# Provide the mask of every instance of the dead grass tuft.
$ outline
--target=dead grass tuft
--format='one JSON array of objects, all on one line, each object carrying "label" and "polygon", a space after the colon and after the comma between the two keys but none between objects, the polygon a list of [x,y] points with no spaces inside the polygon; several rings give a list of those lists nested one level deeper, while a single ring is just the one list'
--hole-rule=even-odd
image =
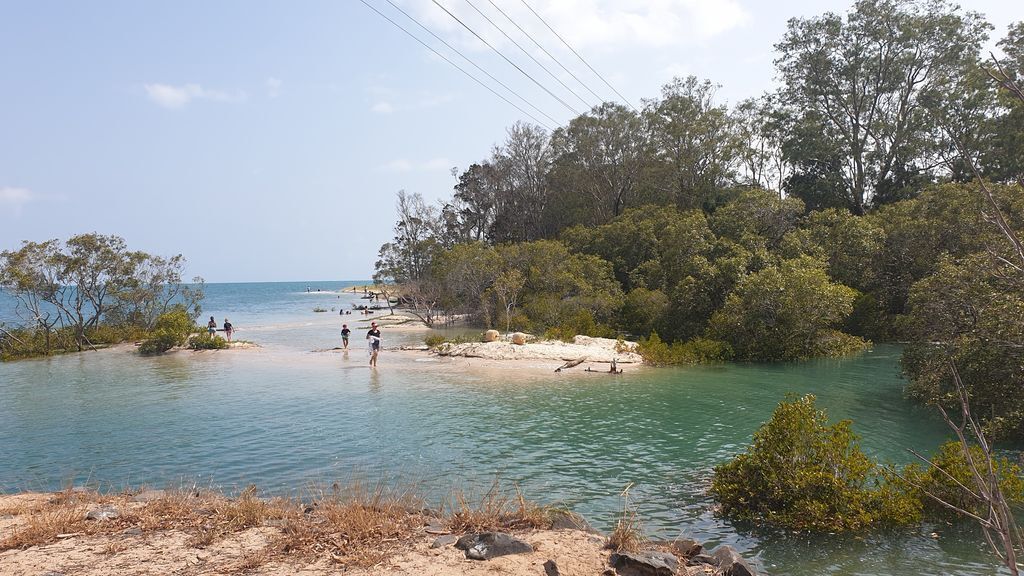
[{"label": "dead grass tuft", "polygon": [[615,528],[609,536],[605,547],[616,552],[620,551],[635,552],[640,551],[647,542],[642,525],[635,510],[629,506],[629,492],[633,483],[629,483],[620,495],[623,501],[622,513]]},{"label": "dead grass tuft", "polygon": [[32,546],[49,543],[57,539],[58,535],[89,532],[89,527],[85,520],[86,509],[84,505],[74,504],[49,505],[28,516],[26,523],[0,541],[0,551],[15,549],[24,549]]},{"label": "dead grass tuft", "polygon": [[346,565],[367,567],[377,564],[390,555],[399,545],[414,538],[421,530],[424,518],[420,512],[422,501],[408,493],[387,490],[381,484],[370,491],[357,484],[344,490],[336,489],[328,494],[321,494],[311,502],[291,508],[282,518],[282,533],[277,543],[278,550],[287,553],[312,554],[328,553],[335,562]]},{"label": "dead grass tuft", "polygon": [[496,479],[488,490],[475,504],[461,491],[455,491],[446,506],[452,511],[448,527],[455,532],[475,532],[537,528],[536,529],[550,528],[553,507],[540,506],[525,499],[517,485],[512,493],[502,489],[500,481]]}]

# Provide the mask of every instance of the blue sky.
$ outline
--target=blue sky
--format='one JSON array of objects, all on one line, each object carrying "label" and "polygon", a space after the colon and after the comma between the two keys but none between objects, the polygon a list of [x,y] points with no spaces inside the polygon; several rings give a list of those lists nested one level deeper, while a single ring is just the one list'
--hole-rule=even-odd
[{"label": "blue sky", "polygon": [[[395,192],[402,189],[433,199],[448,197],[455,180],[449,170],[483,159],[512,123],[525,117],[402,33],[357,0],[285,2],[225,1],[220,2],[0,1],[0,249],[16,248],[22,240],[43,240],[92,231],[123,236],[131,247],[163,255],[185,254],[189,273],[214,282],[369,278],[379,246],[392,236]],[[530,0],[530,4],[627,98],[637,105],[676,75],[694,74],[723,85],[718,97],[730,104],[771,87],[773,46],[782,36],[787,18],[846,10],[850,2],[826,1],[756,2],[752,0]],[[429,0],[393,0],[546,113],[563,123],[573,115],[482,45]],[[606,100],[615,96],[552,36],[519,0],[493,0]],[[447,7],[569,103],[572,97],[475,13],[467,0],[442,0]],[[962,4],[986,15],[995,28],[993,42],[1024,13],[1009,1],[981,0]],[[442,46],[406,20],[385,0],[366,0],[448,54]],[[528,44],[486,0],[472,0],[515,38]]]}]

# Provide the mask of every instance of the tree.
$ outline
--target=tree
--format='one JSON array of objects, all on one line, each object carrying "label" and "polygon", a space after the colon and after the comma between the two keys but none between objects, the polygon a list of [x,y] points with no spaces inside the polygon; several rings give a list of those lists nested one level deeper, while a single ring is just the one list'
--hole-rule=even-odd
[{"label": "tree", "polygon": [[645,111],[650,126],[655,162],[650,175],[654,186],[681,209],[713,208],[715,191],[731,182],[737,153],[736,140],[732,131],[732,124],[726,106],[714,104],[715,86],[709,81],[700,81],[693,75],[685,79],[677,78],[663,87],[661,99],[648,102]]},{"label": "tree", "polygon": [[560,128],[552,134],[552,149],[555,158],[552,173],[562,197],[570,197],[582,205],[578,208],[586,214],[572,223],[601,224],[620,214],[634,200],[648,155],[647,135],[641,117],[631,110],[619,104],[606,103],[596,107],[588,113],[575,118],[564,128]]},{"label": "tree", "polygon": [[419,280],[426,275],[434,255],[440,247],[439,234],[440,222],[435,208],[427,205],[419,193],[409,194],[401,189],[397,194],[396,208],[398,213],[398,220],[395,225],[393,241],[381,247],[375,267],[376,271],[374,277],[375,282],[383,283],[389,280],[402,284]]},{"label": "tree", "polygon": [[998,106],[995,117],[987,120],[992,127],[990,146],[980,148],[979,168],[984,176],[995,181],[1005,183],[1016,182],[1024,186],[1024,98],[1012,88],[1024,86],[1024,21],[1011,25],[1006,37],[997,44],[1006,56],[1003,60],[994,62],[998,70],[988,70],[1002,89],[998,94]]},{"label": "tree", "polygon": [[853,289],[831,281],[825,271],[825,264],[809,256],[783,262],[777,267],[769,267],[743,278],[725,300],[724,305],[711,317],[708,334],[731,345],[738,359],[761,361],[791,360],[842,354],[863,348],[864,342],[835,330],[850,315],[857,292]]},{"label": "tree", "polygon": [[46,354],[51,351],[51,336],[55,330],[70,331],[72,343],[79,351],[92,344],[89,335],[103,325],[151,329],[158,316],[174,308],[181,308],[198,317],[202,288],[182,285],[181,280],[184,259],[180,254],[168,259],[138,251],[129,251],[123,238],[90,233],[73,236],[66,241],[50,240],[42,243],[24,242],[20,250],[0,252],[0,285],[18,299],[20,312],[29,327],[44,331]]},{"label": "tree", "polygon": [[548,177],[553,156],[547,132],[538,126],[517,122],[508,131],[505,143],[493,151],[491,164],[494,168],[497,183],[494,205],[495,214],[490,237],[493,243],[528,241],[545,237],[551,227],[551,221],[545,219],[550,198]]},{"label": "tree", "polygon": [[778,94],[766,94],[758,98],[751,98],[741,101],[734,110],[732,115],[738,147],[738,156],[741,168],[740,181],[745,185],[781,193],[793,168],[784,151],[783,145],[786,140],[786,135],[792,131],[792,120],[784,107],[780,105]]},{"label": "tree", "polygon": [[505,269],[495,278],[492,289],[501,301],[506,328],[506,332],[511,331],[512,318],[512,314],[515,309],[525,282],[523,275],[517,269]]},{"label": "tree", "polygon": [[855,214],[863,214],[874,194],[888,194],[927,175],[936,167],[926,163],[934,146],[928,105],[950,91],[945,82],[960,75],[976,57],[989,27],[977,13],[963,13],[943,0],[860,0],[846,18],[831,13],[815,18],[790,20],[785,38],[775,46],[780,57],[775,61],[785,86],[783,93],[796,110],[804,111],[834,140],[842,154],[842,172],[845,196]]},{"label": "tree", "polygon": [[459,181],[454,188],[453,201],[444,208],[454,217],[445,220],[448,227],[448,236],[454,238],[456,242],[479,242],[491,237],[495,216],[495,209],[497,180],[495,167],[488,162],[474,163],[459,176]]},{"label": "tree", "polygon": [[57,256],[60,250],[59,243],[56,239],[40,243],[24,241],[20,250],[0,252],[0,286],[17,300],[16,313],[26,324],[34,329],[43,331],[44,337],[44,353],[49,354],[53,348],[51,337],[54,329],[63,320],[60,312],[52,303],[58,293],[65,289]]}]

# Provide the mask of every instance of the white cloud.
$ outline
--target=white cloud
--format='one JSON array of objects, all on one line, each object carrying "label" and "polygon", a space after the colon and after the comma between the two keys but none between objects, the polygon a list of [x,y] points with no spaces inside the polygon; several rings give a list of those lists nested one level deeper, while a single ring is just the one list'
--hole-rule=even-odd
[{"label": "white cloud", "polygon": [[272,99],[277,98],[280,94],[280,90],[283,84],[283,81],[275,77],[268,77],[265,82],[268,97]]},{"label": "white cloud", "polygon": [[[705,40],[748,23],[750,15],[743,7],[740,0],[560,0],[556,2],[532,2],[531,6],[563,37],[577,50],[587,49],[616,50],[631,46],[666,47],[688,45]],[[490,50],[430,0],[408,0],[418,15],[433,29],[443,31],[446,37],[455,39],[462,47],[482,51]],[[504,2],[501,9],[547,46],[563,53],[569,52],[522,3]],[[477,13],[463,4],[448,1],[444,3],[449,10],[493,45],[500,48],[510,43]],[[488,16],[507,31],[513,27],[496,10],[481,8]],[[519,33],[510,34],[521,42]]]},{"label": "white cloud", "polygon": [[663,78],[666,83],[677,77],[684,78],[691,74],[690,68],[685,64],[677,62],[673,62],[662,68],[659,72],[659,78]]},{"label": "white cloud", "polygon": [[453,164],[449,159],[441,157],[420,161],[413,161],[403,158],[393,160],[384,164],[379,167],[380,170],[388,172],[432,172],[449,170]]},{"label": "white cloud", "polygon": [[442,106],[456,100],[458,94],[451,92],[437,93],[423,90],[405,92],[390,87],[385,83],[391,80],[382,78],[372,82],[364,88],[372,103],[369,111],[380,114],[390,114],[399,112],[424,110]]},{"label": "white cloud", "polygon": [[29,190],[24,188],[6,187],[0,187],[0,214],[4,214],[9,213],[15,215],[20,215],[25,205],[38,199],[38,195]]},{"label": "white cloud", "polygon": [[201,85],[192,83],[175,86],[166,84],[154,83],[156,84],[145,84],[144,88],[149,98],[157,104],[165,108],[174,109],[182,108],[194,100],[206,100],[220,102],[228,102],[243,101],[246,97],[245,93],[230,94],[226,92],[218,90],[205,89]]}]

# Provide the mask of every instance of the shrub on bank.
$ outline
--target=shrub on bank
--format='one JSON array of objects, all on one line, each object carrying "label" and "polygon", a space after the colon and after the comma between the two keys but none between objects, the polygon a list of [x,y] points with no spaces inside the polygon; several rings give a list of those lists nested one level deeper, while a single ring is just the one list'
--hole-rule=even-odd
[{"label": "shrub on bank", "polygon": [[691,364],[712,364],[726,361],[732,358],[733,353],[731,347],[726,343],[721,341],[698,337],[685,342],[668,343],[662,340],[656,332],[652,332],[649,338],[640,340],[635,350],[643,357],[645,362],[655,365]]},{"label": "shrub on bank", "polygon": [[861,450],[848,419],[829,426],[824,411],[816,409],[814,395],[808,395],[779,404],[772,416],[754,435],[752,445],[730,462],[715,467],[711,488],[712,495],[721,504],[723,513],[733,518],[798,530],[838,532],[860,530],[876,524],[903,524],[919,521],[921,509],[921,501],[885,482],[876,466]]},{"label": "shrub on bank", "polygon": [[229,348],[228,342],[222,337],[218,335],[211,335],[207,333],[201,333],[188,338],[188,347],[193,350],[210,350],[225,349]]},{"label": "shrub on bank", "polygon": [[146,355],[157,354],[165,352],[171,348],[185,344],[188,336],[196,330],[194,319],[183,307],[176,307],[156,318],[155,325],[150,337],[141,343],[139,353]]}]

